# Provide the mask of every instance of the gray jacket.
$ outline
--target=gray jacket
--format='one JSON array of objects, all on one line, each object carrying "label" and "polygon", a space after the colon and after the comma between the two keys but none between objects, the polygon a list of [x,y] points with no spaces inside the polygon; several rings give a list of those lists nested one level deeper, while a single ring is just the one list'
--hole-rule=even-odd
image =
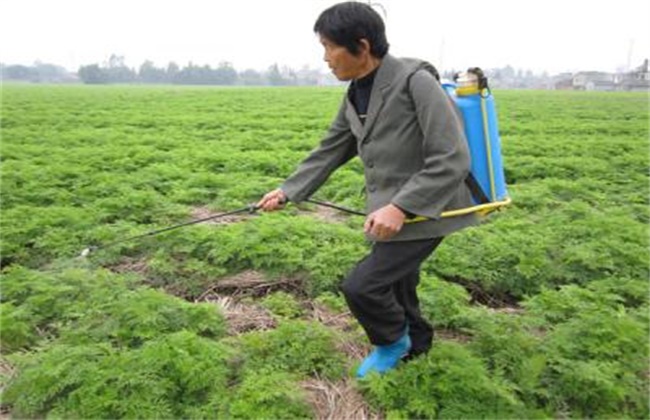
[{"label": "gray jacket", "polygon": [[357,155],[361,158],[364,166],[367,196],[366,210],[367,214],[391,203],[413,214],[426,217],[431,220],[406,224],[390,241],[416,240],[444,236],[477,222],[475,214],[441,218],[441,212],[472,206],[470,194],[464,182],[470,168],[470,156],[461,124],[452,104],[440,85],[428,71],[421,68],[422,62],[410,59],[399,59],[387,54],[383,59],[374,80],[365,124],[361,124],[354,107],[346,95],[335,119],[320,144],[300,165],[280,188],[292,202],[299,202],[309,197],[324,183],[333,171]]}]

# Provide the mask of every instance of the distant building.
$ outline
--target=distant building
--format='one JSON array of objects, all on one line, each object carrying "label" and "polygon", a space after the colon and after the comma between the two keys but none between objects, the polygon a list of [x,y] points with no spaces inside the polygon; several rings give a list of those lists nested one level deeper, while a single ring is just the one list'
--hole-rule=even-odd
[{"label": "distant building", "polygon": [[650,91],[650,76],[648,59],[645,59],[641,65],[629,72],[617,75],[617,84],[618,90],[627,91]]},{"label": "distant building", "polygon": [[[595,91],[650,91],[650,76],[648,58],[641,65],[629,72],[613,74],[604,72],[588,71],[580,72],[573,75],[572,80],[572,88],[576,90]],[[559,81],[556,85],[557,90],[567,82]]]},{"label": "distant building", "polygon": [[549,88],[556,90],[573,90],[573,77],[572,73],[562,73],[557,75],[552,78],[551,87]]},{"label": "distant building", "polygon": [[609,73],[593,71],[585,71],[574,74],[572,81],[573,89],[577,90],[596,91],[612,91],[616,90],[616,83],[615,76]]}]

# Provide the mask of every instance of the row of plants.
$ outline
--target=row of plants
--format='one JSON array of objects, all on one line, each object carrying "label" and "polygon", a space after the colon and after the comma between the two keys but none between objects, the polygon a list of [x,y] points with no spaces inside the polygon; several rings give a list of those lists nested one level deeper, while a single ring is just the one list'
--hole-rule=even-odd
[{"label": "row of plants", "polygon": [[218,306],[210,303],[191,303],[141,284],[133,275],[119,275],[106,270],[75,268],[61,268],[55,271],[45,272],[16,267],[4,272],[2,314],[2,350],[21,373],[9,382],[3,396],[4,403],[12,405],[12,414],[19,418],[54,416],[66,418],[212,418],[217,417],[252,418],[261,413],[270,417],[310,417],[311,409],[297,381],[310,376],[337,378],[344,374],[343,354],[332,350],[336,334],[317,323],[298,320],[283,322],[274,330],[253,332],[232,337],[226,336],[226,323]]},{"label": "row of plants", "polygon": [[[352,364],[337,347],[343,336],[359,341],[360,335],[327,327],[306,318],[297,297],[282,291],[255,300],[278,316],[279,325],[274,329],[227,336],[225,320],[219,307],[209,303],[191,303],[141,284],[136,275],[118,275],[103,269],[63,268],[51,273],[15,267],[4,274],[2,313],[2,352],[20,372],[8,381],[2,400],[11,406],[15,417],[116,418],[175,417],[206,418],[223,417],[243,418],[274,417],[307,418],[316,416],[301,382],[308,378],[342,380],[350,374]],[[593,282],[588,288],[575,285],[545,291],[521,303],[525,310],[514,314],[470,304],[470,296],[464,288],[435,278],[425,278],[420,289],[423,313],[436,321],[437,329],[456,336],[437,341],[431,352],[382,377],[375,375],[358,385],[372,406],[394,418],[462,418],[480,416],[491,418],[553,417],[562,414],[574,417],[643,417],[647,410],[647,297],[644,283],[622,285],[612,281]],[[320,294],[332,302],[328,306],[340,311],[344,304],[334,294]]]}]

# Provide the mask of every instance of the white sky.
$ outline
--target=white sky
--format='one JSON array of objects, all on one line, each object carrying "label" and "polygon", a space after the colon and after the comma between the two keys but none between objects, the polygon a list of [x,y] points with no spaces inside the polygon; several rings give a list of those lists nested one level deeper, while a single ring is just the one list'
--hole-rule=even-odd
[{"label": "white sky", "polygon": [[[184,0],[180,1],[148,0],[1,0],[0,5],[0,61],[6,64],[32,64],[37,60],[76,70],[82,65],[105,62],[112,53],[123,55],[128,66],[137,67],[148,58],[161,68],[173,60],[182,67],[191,61],[195,64],[216,66],[222,61],[230,61],[239,71],[249,68],[264,70],[274,63],[299,68],[307,64],[312,68],[327,69],[322,60],[322,49],[311,29],[320,11],[338,2],[334,0]],[[473,66],[487,68],[508,66],[553,74],[565,71],[591,70],[614,71],[629,64],[634,68],[650,55],[650,0],[589,1],[585,0],[465,0],[461,1],[411,0],[379,0],[386,12],[387,35],[393,55],[418,57],[429,60],[441,70],[461,69]]]}]

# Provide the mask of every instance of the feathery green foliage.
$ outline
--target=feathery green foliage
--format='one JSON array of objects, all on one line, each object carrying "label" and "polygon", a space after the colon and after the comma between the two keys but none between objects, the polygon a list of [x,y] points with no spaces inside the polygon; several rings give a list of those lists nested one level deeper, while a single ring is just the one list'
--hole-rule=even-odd
[{"label": "feathery green foliage", "polygon": [[240,345],[245,357],[245,370],[259,371],[271,369],[283,371],[302,376],[315,375],[326,378],[333,379],[340,378],[344,373],[344,362],[342,354],[334,350],[335,344],[335,333],[323,326],[314,322],[298,321],[284,321],[274,330],[249,333],[241,337]]},{"label": "feathery green foliage", "polygon": [[261,305],[270,311],[276,316],[282,318],[299,318],[304,312],[299,303],[294,296],[286,292],[278,291],[263,298],[260,302]]},{"label": "feathery green foliage", "polygon": [[[134,418],[185,417],[196,414],[196,408],[223,397],[227,388],[231,368],[228,363],[232,356],[231,350],[217,343],[197,336],[185,331],[159,337],[139,348],[125,351],[117,351],[103,344],[92,344],[79,346],[57,345],[37,354],[22,366],[23,373],[5,393],[5,402],[14,403],[15,416],[36,417],[46,415],[67,418]],[[201,417],[209,417],[207,412]]]},{"label": "feathery green foliage", "polygon": [[461,345],[453,343],[440,343],[425,357],[421,357],[405,365],[400,370],[390,372],[383,377],[372,374],[367,382],[363,383],[372,401],[389,412],[389,417],[404,418],[464,418],[475,417],[480,412],[480,417],[495,418],[524,417],[526,412],[511,389],[504,383],[491,379],[482,361]]},{"label": "feathery green foliage", "polygon": [[[339,105],[343,89],[234,89],[175,87],[7,86],[3,86],[1,165],[2,186],[0,330],[2,365],[3,402],[14,417],[113,418],[315,418],[300,381],[322,377],[334,382],[348,375],[358,360],[348,360],[339,348],[342,332],[313,320],[301,299],[310,298],[340,314],[345,312],[344,299],[336,294],[339,282],[370,247],[362,235],[363,217],[349,216],[340,221],[322,220],[314,206],[289,206],[284,212],[196,225],[98,250],[85,260],[72,260],[85,246],[105,244],[190,220],[207,211],[213,214],[244,207],[281,182],[317,143]],[[363,388],[367,402],[390,418],[648,418],[649,273],[648,102],[645,93],[495,91],[507,182],[514,204],[478,226],[450,236],[423,266],[420,293],[423,314],[441,331],[431,352],[382,377],[372,377]],[[275,313],[278,328],[233,335],[216,304],[192,303],[166,295],[164,291],[192,300],[217,289],[224,277],[253,269],[270,279],[299,279],[298,290],[250,298]],[[321,198],[362,210],[363,165],[356,158],[333,175],[317,194]]]},{"label": "feathery green foliage", "polygon": [[232,402],[229,406],[226,413],[229,418],[244,419],[260,418],[305,419],[314,417],[311,408],[306,402],[306,397],[303,390],[299,387],[296,380],[291,374],[271,369],[247,373],[232,398]]}]

